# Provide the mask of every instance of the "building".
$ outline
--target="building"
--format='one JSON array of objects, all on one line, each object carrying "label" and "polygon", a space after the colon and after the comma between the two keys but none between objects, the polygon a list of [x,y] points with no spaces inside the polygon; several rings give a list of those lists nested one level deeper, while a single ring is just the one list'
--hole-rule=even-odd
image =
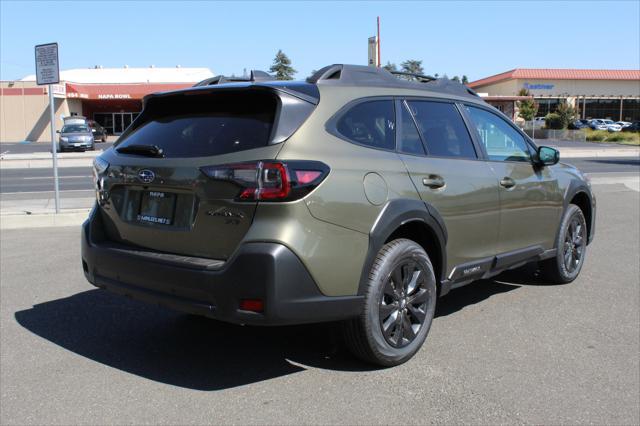
[{"label": "building", "polygon": [[518,68],[472,82],[468,86],[476,91],[490,103],[515,119],[517,115],[517,107],[518,95],[522,89],[527,89],[539,106],[538,116],[543,116],[554,111],[561,102],[566,102],[576,108],[580,118],[604,118],[616,121],[640,121],[640,70],[599,70],[577,69],[532,69]]},{"label": "building", "polygon": [[[122,133],[142,109],[142,98],[149,93],[178,89],[191,86],[195,83],[214,76],[208,68],[157,68],[152,66],[148,68],[108,68],[74,69],[60,72],[60,84],[52,85],[55,101],[56,130],[61,128],[63,117],[79,115],[95,120],[107,129],[108,133],[115,135]],[[7,142],[28,140],[33,141],[50,141],[48,86],[37,86],[34,74],[17,81],[0,81],[0,140]]]}]

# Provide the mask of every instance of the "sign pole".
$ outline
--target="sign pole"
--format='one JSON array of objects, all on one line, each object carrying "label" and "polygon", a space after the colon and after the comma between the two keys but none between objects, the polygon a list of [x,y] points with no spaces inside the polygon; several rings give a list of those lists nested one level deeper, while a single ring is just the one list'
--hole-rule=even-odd
[{"label": "sign pole", "polygon": [[48,86],[49,98],[50,120],[52,150],[53,164],[54,186],[55,198],[55,210],[56,214],[60,212],[59,189],[59,179],[58,175],[57,154],[56,132],[55,125],[55,100],[53,94],[53,85],[49,84]]},{"label": "sign pole", "polygon": [[59,74],[58,43],[49,43],[35,46],[36,81],[39,86],[48,85],[50,117],[50,121],[53,167],[55,202],[55,212],[57,215],[60,211],[59,192],[59,183],[57,161],[57,150],[55,120],[55,102],[53,90],[53,85],[60,83]]}]

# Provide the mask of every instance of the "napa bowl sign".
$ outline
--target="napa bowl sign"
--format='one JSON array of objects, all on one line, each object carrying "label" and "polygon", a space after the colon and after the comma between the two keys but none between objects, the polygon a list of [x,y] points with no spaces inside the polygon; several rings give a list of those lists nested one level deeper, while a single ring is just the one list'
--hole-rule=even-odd
[{"label": "napa bowl sign", "polygon": [[528,90],[551,90],[556,86],[553,84],[535,83],[533,84],[526,82],[524,84],[524,88]]}]

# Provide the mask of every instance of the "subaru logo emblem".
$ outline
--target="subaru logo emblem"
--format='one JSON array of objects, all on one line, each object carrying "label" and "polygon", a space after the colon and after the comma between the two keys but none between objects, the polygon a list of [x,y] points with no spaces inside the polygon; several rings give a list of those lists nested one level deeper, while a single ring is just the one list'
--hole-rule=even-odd
[{"label": "subaru logo emblem", "polygon": [[145,170],[140,170],[138,173],[138,177],[140,181],[147,184],[153,182],[155,178],[155,174],[151,170],[143,169]]}]

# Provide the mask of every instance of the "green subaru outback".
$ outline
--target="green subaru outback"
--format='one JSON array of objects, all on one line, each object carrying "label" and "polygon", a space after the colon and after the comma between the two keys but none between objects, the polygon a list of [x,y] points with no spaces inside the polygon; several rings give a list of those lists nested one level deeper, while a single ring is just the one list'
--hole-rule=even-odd
[{"label": "green subaru outback", "polygon": [[463,85],[447,80],[414,76],[413,81],[367,66],[334,65],[323,68],[304,82],[273,81],[258,73],[242,83],[215,78],[186,89],[146,96],[143,111],[113,146],[94,162],[96,205],[82,229],[82,262],[85,275],[94,286],[140,300],[233,323],[261,325],[276,325],[341,321],[347,346],[360,358],[386,367],[410,360],[424,342],[432,322],[437,298],[457,287],[536,261],[549,281],[566,283],[575,279],[583,266],[587,244],[594,238],[595,200],[588,181],[576,168],[559,163],[558,151],[535,144],[512,122]]}]

